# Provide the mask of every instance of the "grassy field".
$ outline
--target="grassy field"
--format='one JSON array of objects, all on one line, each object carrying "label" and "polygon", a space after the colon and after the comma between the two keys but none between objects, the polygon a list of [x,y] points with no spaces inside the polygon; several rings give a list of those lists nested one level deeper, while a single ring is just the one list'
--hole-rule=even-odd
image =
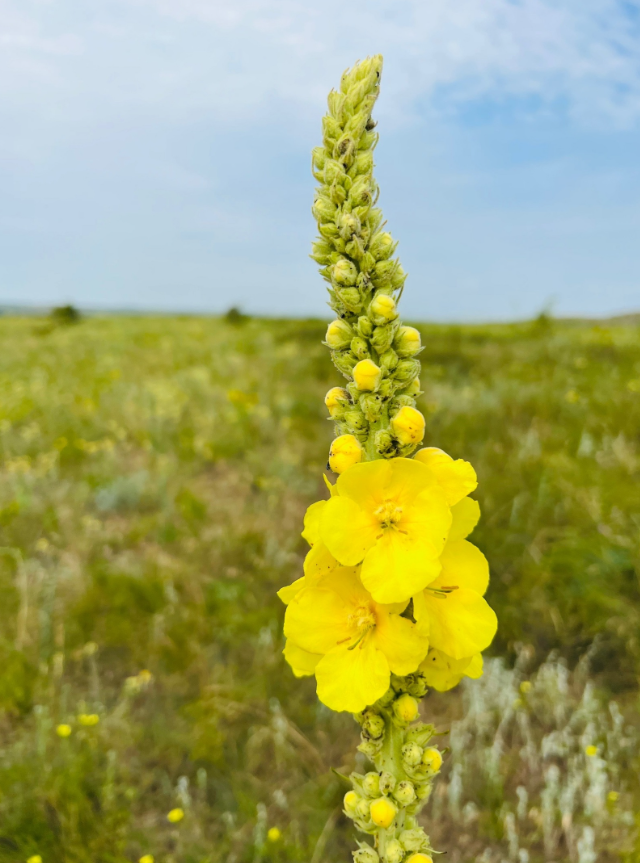
[{"label": "grassy field", "polygon": [[[0,862],[15,863],[40,854],[44,863],[122,863],[153,854],[157,863],[264,863],[348,861],[353,832],[339,810],[344,787],[330,767],[348,772],[354,765],[356,726],[350,716],[333,714],[317,703],[312,680],[295,681],[281,657],[283,611],[274,591],[298,576],[305,548],[299,536],[305,507],[325,494],[321,477],[332,432],[322,401],[327,388],[340,382],[322,345],[322,322],[157,318],[95,317],[70,325],[42,318],[0,318],[0,665]],[[446,695],[429,694],[425,709],[451,735],[453,750],[425,816],[434,842],[455,863],[640,860],[636,829],[640,817],[638,687],[640,648],[640,325],[559,323],[543,317],[531,323],[494,326],[423,326],[423,389],[429,443],[474,463],[483,518],[474,538],[492,563],[491,601],[501,624],[485,678]],[[178,823],[166,819],[174,808],[185,812]]]}]

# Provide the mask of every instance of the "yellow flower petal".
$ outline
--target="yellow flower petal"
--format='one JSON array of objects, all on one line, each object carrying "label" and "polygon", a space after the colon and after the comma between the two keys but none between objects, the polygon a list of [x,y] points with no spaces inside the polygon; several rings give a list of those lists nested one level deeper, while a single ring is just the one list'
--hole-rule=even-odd
[{"label": "yellow flower petal", "polygon": [[309,578],[318,578],[328,574],[338,567],[338,562],[329,551],[326,546],[321,540],[314,544],[305,557],[304,566],[305,575]]},{"label": "yellow flower petal", "polygon": [[305,577],[303,576],[292,583],[283,587],[277,591],[277,595],[285,605],[289,604],[305,586]]},{"label": "yellow flower petal", "polygon": [[466,497],[450,508],[453,519],[449,535],[449,541],[464,539],[471,533],[479,521],[480,515],[480,508],[478,502],[470,498]]},{"label": "yellow flower petal", "polygon": [[469,494],[474,491],[478,484],[476,472],[470,463],[461,459],[455,460],[441,449],[434,447],[427,447],[415,454],[414,459],[426,465],[433,473],[439,485],[443,488],[448,504],[452,506]]},{"label": "yellow flower petal", "polygon": [[359,712],[382,696],[388,690],[390,679],[389,666],[383,653],[377,649],[372,638],[366,636],[353,650],[345,645],[337,647],[321,659],[316,668],[317,692],[319,699],[332,710],[339,711]]},{"label": "yellow flower petal", "polygon": [[[330,552],[344,566],[354,566],[362,561],[366,553],[375,542],[379,526],[375,520],[353,500],[347,497],[332,497],[327,503],[322,516],[321,533],[323,541]],[[356,465],[340,477],[338,482],[360,466]]]},{"label": "yellow flower petal", "polygon": [[311,653],[324,654],[336,647],[338,643],[351,636],[348,620],[350,608],[335,591],[317,587],[302,589],[287,607],[284,623],[284,635],[302,649]]},{"label": "yellow flower petal", "polygon": [[432,544],[418,541],[394,530],[387,530],[373,548],[369,550],[362,565],[361,578],[364,585],[376,601],[382,603],[400,602],[417,593],[439,575],[441,567],[438,558],[434,557]]},{"label": "yellow flower petal", "polygon": [[384,491],[391,475],[391,462],[384,460],[376,460],[355,465],[338,478],[336,485],[340,497],[352,499],[365,510],[370,511],[378,507],[384,498]]},{"label": "yellow flower petal", "polygon": [[473,679],[477,679],[481,677],[483,673],[483,659],[482,654],[478,653],[471,658],[471,662],[464,671],[465,676]]},{"label": "yellow flower petal", "polygon": [[312,546],[320,540],[320,523],[323,510],[327,502],[323,500],[314,503],[308,507],[304,519],[304,529],[300,536]]},{"label": "yellow flower petal", "polygon": [[476,591],[479,595],[484,595],[489,583],[489,566],[484,554],[475,546],[466,540],[448,541],[440,559],[442,567],[441,573],[435,581],[428,586],[433,588],[452,587],[465,588]]},{"label": "yellow flower petal", "polygon": [[421,665],[420,670],[425,675],[425,679],[428,686],[441,692],[447,691],[457,685],[465,674],[467,669],[471,666],[472,658],[468,657],[456,660],[437,649],[432,648]]},{"label": "yellow flower petal", "polygon": [[283,652],[286,661],[287,661],[296,677],[310,676],[313,675],[318,662],[322,658],[322,654],[314,654],[302,649],[289,640],[287,640]]},{"label": "yellow flower petal", "polygon": [[393,673],[400,675],[406,675],[415,671],[426,655],[429,644],[428,635],[409,620],[401,617],[397,614],[389,614],[382,611],[378,616],[378,622],[374,634],[375,644],[384,654]]},{"label": "yellow flower petal", "polygon": [[424,593],[424,601],[429,613],[430,644],[455,659],[460,659],[474,655],[489,646],[497,629],[497,619],[495,613],[480,594],[466,588],[459,588],[447,594],[432,593],[428,588]]}]

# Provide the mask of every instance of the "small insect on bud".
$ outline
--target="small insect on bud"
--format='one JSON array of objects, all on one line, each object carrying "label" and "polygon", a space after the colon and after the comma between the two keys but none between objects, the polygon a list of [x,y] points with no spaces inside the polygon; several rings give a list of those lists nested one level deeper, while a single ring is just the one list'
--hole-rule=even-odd
[{"label": "small insect on bud", "polygon": [[384,719],[378,714],[367,710],[363,717],[362,726],[363,733],[368,737],[374,739],[378,739],[384,734],[385,726]]},{"label": "small insect on bud", "polygon": [[378,773],[370,772],[363,777],[362,784],[363,789],[368,796],[373,797],[378,797],[380,794],[380,777]]},{"label": "small insect on bud", "polygon": [[325,342],[328,347],[333,350],[343,350],[349,347],[354,336],[353,328],[345,321],[340,319],[336,319],[329,324],[325,336]]},{"label": "small insect on bud", "polygon": [[377,389],[380,383],[382,375],[381,369],[370,359],[365,359],[357,363],[353,369],[353,378],[358,388],[363,391],[373,391]]},{"label": "small insect on bud", "polygon": [[417,700],[405,692],[395,701],[393,707],[394,713],[399,720],[404,723],[411,723],[417,718],[419,710],[419,705]]},{"label": "small insect on bud", "polygon": [[396,784],[396,780],[392,773],[387,771],[383,771],[379,777],[379,782],[380,792],[383,794],[390,794],[394,789]]},{"label": "small insect on bud", "polygon": [[349,395],[346,389],[339,387],[332,387],[327,393],[324,401],[331,417],[335,418],[341,415],[347,407],[351,404]]},{"label": "small insect on bud", "polygon": [[411,767],[417,767],[422,761],[423,749],[417,743],[408,743],[402,747],[402,759]]},{"label": "small insect on bud", "polygon": [[387,797],[381,797],[376,800],[372,801],[370,805],[370,815],[371,819],[376,826],[383,828],[388,828],[391,824],[396,816],[397,812],[397,808]]},{"label": "small insect on bud", "polygon": [[354,817],[356,813],[358,804],[361,799],[357,793],[353,790],[348,790],[344,796],[343,801],[344,809],[348,816]]},{"label": "small insect on bud", "polygon": [[398,412],[391,421],[390,426],[394,435],[399,442],[404,445],[413,444],[417,444],[423,439],[425,430],[425,420],[422,414],[417,409],[407,406],[403,406]]},{"label": "small insect on bud", "polygon": [[332,273],[334,282],[339,285],[349,287],[355,285],[358,273],[356,266],[352,262],[345,258],[340,258],[333,266]]},{"label": "small insect on bud", "polygon": [[415,802],[416,798],[415,788],[411,782],[407,780],[402,780],[396,787],[393,793],[395,800],[403,807],[409,806]]},{"label": "small insect on bud", "polygon": [[422,349],[420,332],[413,327],[407,326],[401,326],[397,332],[394,341],[394,348],[398,355],[402,357],[410,357],[415,355]]},{"label": "small insect on bud", "polygon": [[401,863],[405,855],[405,850],[397,839],[391,839],[386,845],[385,854],[387,863]]},{"label": "small insect on bud", "polygon": [[425,749],[422,760],[423,765],[427,768],[427,770],[433,773],[437,773],[439,771],[442,764],[442,755],[438,749],[432,747]]},{"label": "small insect on bud", "polygon": [[378,853],[369,845],[363,844],[359,849],[352,853],[355,863],[378,863],[379,859]]},{"label": "small insect on bud", "polygon": [[329,466],[333,472],[340,474],[353,465],[361,461],[363,453],[362,447],[358,441],[353,435],[346,434],[338,437],[332,442],[329,457]]},{"label": "small insect on bud", "polygon": [[398,315],[395,299],[388,294],[379,292],[374,297],[369,307],[369,312],[373,322],[377,325],[383,325],[388,322],[394,320]]}]

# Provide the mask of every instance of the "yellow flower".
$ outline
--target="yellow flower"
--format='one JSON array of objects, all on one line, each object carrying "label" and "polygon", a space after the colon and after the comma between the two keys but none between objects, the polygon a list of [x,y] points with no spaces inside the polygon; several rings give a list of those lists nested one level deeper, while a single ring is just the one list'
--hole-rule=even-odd
[{"label": "yellow flower", "polygon": [[349,403],[349,395],[346,389],[339,387],[332,387],[327,393],[325,397],[325,405],[327,408],[331,417],[337,416]]},{"label": "yellow flower", "polygon": [[339,567],[313,586],[302,588],[289,603],[285,616],[284,628],[291,665],[297,673],[310,673],[311,664],[315,664],[318,696],[324,704],[336,711],[359,712],[382,696],[389,687],[391,672],[404,676],[415,671],[428,650],[428,639],[424,631],[400,615],[406,604],[385,605],[376,603],[362,585],[356,568]]},{"label": "yellow flower", "polygon": [[619,793],[616,791],[612,790],[608,792],[607,796],[607,800],[611,803],[615,803],[617,802],[619,798]]},{"label": "yellow flower", "polygon": [[404,445],[413,444],[417,444],[423,439],[425,430],[425,420],[423,415],[415,408],[408,406],[403,406],[393,418],[390,423],[391,430],[398,441]]},{"label": "yellow flower", "polygon": [[406,863],[433,863],[433,858],[429,855],[420,852],[412,854],[408,859]]},{"label": "yellow flower", "polygon": [[63,738],[67,738],[72,734],[72,729],[70,725],[66,724],[59,724],[56,728],[56,733],[59,737]]},{"label": "yellow flower", "polygon": [[396,458],[389,460],[378,460],[355,465],[339,476],[336,485],[338,494],[325,503],[320,516],[320,536],[330,554],[344,566],[354,566],[362,562],[361,581],[377,602],[388,603],[405,601],[436,579],[442,569],[439,561],[451,523],[452,517],[442,490],[427,467],[412,459]]},{"label": "yellow flower", "polygon": [[30,856],[27,860],[27,863],[42,863],[42,859],[41,855],[38,854]]},{"label": "yellow flower", "polygon": [[353,378],[359,390],[366,391],[373,391],[377,389],[380,383],[382,376],[381,370],[371,359],[365,359],[357,363],[353,370]]},{"label": "yellow flower", "polygon": [[526,694],[531,690],[532,686],[531,681],[527,680],[521,682],[519,687],[520,691],[522,694]]},{"label": "yellow flower", "polygon": [[362,460],[363,450],[361,445],[355,436],[350,434],[344,434],[334,439],[330,447],[329,462],[330,468],[336,473],[341,474],[350,467]]},{"label": "yellow flower", "polygon": [[483,597],[489,582],[489,568],[485,556],[473,545],[463,538],[473,529],[479,517],[479,507],[476,501],[464,497],[452,510],[453,520],[448,540],[440,557],[441,571],[437,578],[429,583],[424,590],[413,598],[414,617],[418,623],[428,629],[430,646],[457,660],[473,656],[489,646],[497,629],[497,619],[494,612]]},{"label": "yellow flower", "polygon": [[370,805],[370,815],[373,823],[382,828],[388,828],[393,821],[397,813],[397,807],[386,797],[381,797],[376,800],[372,801]]},{"label": "yellow flower", "polygon": [[340,319],[336,319],[329,324],[326,333],[325,342],[330,349],[335,350],[342,350],[348,347],[353,339],[354,333],[351,327],[347,322]]},{"label": "yellow flower", "polygon": [[154,863],[154,856],[150,854],[146,854],[139,858],[139,863]]},{"label": "yellow flower", "polygon": [[370,305],[370,311],[373,315],[388,321],[394,320],[398,315],[396,304],[395,300],[390,295],[382,293],[377,293],[374,297]]},{"label": "yellow flower", "polygon": [[98,714],[83,714],[78,714],[78,720],[81,725],[88,727],[94,726],[98,724],[100,720]]},{"label": "yellow flower", "polygon": [[434,773],[438,772],[442,764],[442,755],[438,749],[431,747],[424,750],[422,758],[422,764],[430,771]]},{"label": "yellow flower", "polygon": [[267,834],[267,838],[270,842],[274,843],[278,841],[281,837],[281,832],[278,827],[273,827],[268,830]]},{"label": "yellow flower", "polygon": [[310,676],[314,674],[317,665],[323,655],[307,652],[296,645],[287,638],[283,652],[285,659],[290,666],[293,672],[296,677]]},{"label": "yellow flower", "polygon": [[464,676],[476,679],[482,675],[483,667],[483,662],[481,654],[477,654],[472,657],[456,660],[439,650],[431,649],[420,667],[420,671],[424,674],[427,685],[436,690],[442,692],[447,691],[458,685]]},{"label": "yellow flower", "polygon": [[413,327],[409,326],[400,326],[395,337],[393,345],[397,354],[402,357],[413,356],[421,351],[421,337],[419,331]]},{"label": "yellow flower", "polygon": [[184,811],[180,808],[173,808],[167,815],[167,820],[171,823],[177,823],[181,821],[184,817]]},{"label": "yellow flower", "polygon": [[598,747],[592,744],[593,745],[588,745],[585,749],[585,754],[589,757],[595,757],[598,753]]},{"label": "yellow flower", "polygon": [[429,447],[420,450],[414,455],[414,459],[424,464],[431,470],[444,492],[448,504],[452,506],[469,494],[478,486],[476,473],[470,463],[461,459],[455,460],[441,449],[434,447]]}]

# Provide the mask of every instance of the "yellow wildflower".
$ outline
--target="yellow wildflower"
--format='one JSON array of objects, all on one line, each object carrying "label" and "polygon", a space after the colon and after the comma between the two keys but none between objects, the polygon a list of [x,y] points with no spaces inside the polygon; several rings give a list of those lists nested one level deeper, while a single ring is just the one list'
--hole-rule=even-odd
[{"label": "yellow wildflower", "polygon": [[325,405],[327,408],[331,417],[335,417],[350,403],[349,394],[346,389],[339,387],[332,387],[327,393],[325,397]]},{"label": "yellow wildflower", "polygon": [[271,827],[267,833],[267,837],[268,841],[273,842],[277,842],[281,837],[281,833],[280,829],[276,827]]},{"label": "yellow wildflower", "polygon": [[414,597],[414,616],[417,622],[428,629],[430,646],[457,660],[473,656],[489,646],[497,629],[497,619],[494,612],[483,597],[489,582],[489,568],[485,557],[478,549],[464,538],[473,528],[479,517],[479,509],[477,502],[464,497],[452,510],[453,520],[448,540],[440,558],[441,572],[422,592]]},{"label": "yellow wildflower", "polygon": [[381,293],[377,293],[374,297],[370,305],[370,311],[372,315],[387,321],[391,321],[398,317],[398,313],[396,303],[393,297],[387,294]]},{"label": "yellow wildflower", "polygon": [[362,446],[354,435],[350,434],[344,434],[334,439],[330,447],[329,460],[329,467],[336,473],[340,474],[353,465],[358,463],[362,460],[363,452]]},{"label": "yellow wildflower", "polygon": [[404,405],[392,419],[390,423],[391,430],[398,441],[404,445],[420,443],[424,437],[425,427],[425,419],[421,412],[415,408]]},{"label": "yellow wildflower", "polygon": [[285,659],[290,666],[293,672],[296,677],[310,676],[314,674],[317,664],[322,658],[322,654],[311,653],[300,648],[289,639],[287,638],[283,652]]},{"label": "yellow wildflower", "polygon": [[412,854],[408,859],[406,863],[433,863],[433,858],[429,855],[420,852]]},{"label": "yellow wildflower", "polygon": [[167,815],[167,820],[171,823],[177,823],[181,821],[184,817],[184,811],[180,808],[173,808]]},{"label": "yellow wildflower", "polygon": [[391,825],[397,813],[397,807],[386,797],[381,797],[376,800],[372,801],[370,805],[370,813],[371,819],[378,827],[387,828]]},{"label": "yellow wildflower", "polygon": [[380,368],[370,359],[365,359],[357,363],[353,370],[353,378],[355,383],[359,390],[366,391],[373,391],[377,389],[382,378],[382,373]]},{"label": "yellow wildflower", "polygon": [[68,738],[72,732],[72,727],[68,724],[59,724],[56,728],[56,733],[59,737],[64,738]]},{"label": "yellow wildflower", "polygon": [[83,714],[78,714],[78,720],[80,724],[86,727],[94,726],[98,724],[100,720],[98,714]]},{"label": "yellow wildflower", "polygon": [[615,803],[617,802],[619,798],[619,793],[616,791],[612,790],[608,792],[607,796],[607,800],[611,803]]},{"label": "yellow wildflower", "polygon": [[483,667],[483,662],[481,654],[457,660],[436,649],[431,649],[420,666],[420,670],[425,675],[425,679],[428,686],[440,692],[447,691],[458,685],[463,677],[478,678],[482,675]]},{"label": "yellow wildflower", "polygon": [[588,745],[585,749],[585,754],[589,757],[595,757],[598,753],[598,747],[592,744]]},{"label": "yellow wildflower", "polygon": [[38,854],[30,856],[27,860],[27,863],[42,863],[42,859],[41,855]]},{"label": "yellow wildflower", "polygon": [[139,858],[139,863],[154,863],[155,859],[153,855],[149,854],[146,854]]},{"label": "yellow wildflower", "polygon": [[318,696],[323,703],[337,711],[359,712],[382,696],[389,687],[391,672],[402,675],[415,671],[427,652],[428,639],[424,631],[406,618],[399,616],[406,604],[385,605],[377,603],[361,584],[357,568],[339,567],[313,586],[301,588],[287,607],[284,626],[291,666],[299,673],[308,673],[316,656],[320,656],[315,667]]},{"label": "yellow wildflower", "polygon": [[432,747],[425,749],[422,758],[422,764],[430,771],[434,773],[438,772],[442,764],[442,755],[438,749]]},{"label": "yellow wildflower", "polygon": [[527,680],[521,682],[519,687],[520,691],[522,694],[526,694],[531,690],[532,686],[531,681]]},{"label": "yellow wildflower", "polygon": [[354,566],[362,562],[361,581],[377,602],[388,603],[405,601],[436,579],[441,569],[439,557],[444,547],[452,518],[442,490],[427,467],[412,459],[396,458],[391,460],[378,460],[355,465],[339,476],[336,484],[338,493],[325,503],[320,518],[320,535],[328,551],[344,566]]},{"label": "yellow wildflower", "polygon": [[476,473],[470,463],[461,459],[455,460],[441,449],[434,447],[429,447],[420,450],[414,455],[414,459],[424,464],[431,470],[444,492],[448,504],[452,506],[466,496],[474,491],[478,484]]}]

